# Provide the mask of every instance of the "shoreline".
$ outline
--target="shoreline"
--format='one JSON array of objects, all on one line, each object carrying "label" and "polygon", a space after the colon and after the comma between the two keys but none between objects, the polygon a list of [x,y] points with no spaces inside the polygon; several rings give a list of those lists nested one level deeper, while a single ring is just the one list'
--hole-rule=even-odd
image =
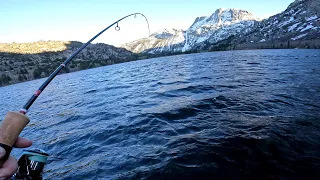
[{"label": "shoreline", "polygon": [[[66,72],[59,73],[59,75],[62,74],[76,72],[80,71],[85,70],[96,68],[113,65],[123,63],[135,61],[145,60],[149,59],[165,57],[172,56],[188,54],[194,54],[212,52],[230,51],[255,50],[292,50],[296,49],[303,50],[320,50],[320,49],[316,48],[246,48],[248,49],[242,48],[243,49],[238,48],[240,49],[221,50],[215,51],[209,51],[193,52],[195,51],[180,53],[174,53],[158,55],[140,55],[140,58],[136,59],[133,59],[128,61],[120,62],[109,64],[102,66],[97,66],[85,69],[76,69],[70,70]],[[21,83],[39,79],[46,78],[49,76],[41,76],[38,78],[31,78],[24,80],[19,81],[19,79],[14,79],[14,81],[10,80],[9,83],[5,84],[1,84],[0,87],[3,87]],[[3,75],[6,74],[6,75],[11,73],[2,73],[4,72],[0,73]],[[52,72],[48,73],[51,74]]]}]

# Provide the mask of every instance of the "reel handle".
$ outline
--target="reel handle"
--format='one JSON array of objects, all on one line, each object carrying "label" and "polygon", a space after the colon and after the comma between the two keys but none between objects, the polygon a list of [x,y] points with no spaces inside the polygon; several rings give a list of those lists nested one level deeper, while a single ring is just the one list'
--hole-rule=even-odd
[{"label": "reel handle", "polygon": [[19,136],[21,132],[30,121],[28,117],[23,114],[15,112],[8,112],[3,120],[0,125],[0,146],[4,148],[6,152],[6,155],[0,160],[1,164],[5,161],[6,161],[10,154],[13,146]]}]

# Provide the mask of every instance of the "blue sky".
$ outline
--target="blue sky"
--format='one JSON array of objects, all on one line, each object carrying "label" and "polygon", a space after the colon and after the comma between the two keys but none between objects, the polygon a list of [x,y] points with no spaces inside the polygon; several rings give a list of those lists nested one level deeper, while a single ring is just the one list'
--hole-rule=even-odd
[{"label": "blue sky", "polygon": [[[124,0],[35,0],[0,0],[0,21],[1,25],[0,32],[0,42],[31,42],[41,40],[76,40],[84,42],[101,30],[118,19],[128,14],[136,12],[140,12],[146,15],[150,24],[151,32],[164,28],[173,28],[186,29],[192,24],[196,17],[206,15],[211,15],[217,8],[238,8],[247,10],[260,18],[264,18],[284,11],[288,5],[295,0],[268,0],[264,1],[252,0],[156,0],[138,0],[134,1]],[[143,18],[134,18],[132,17],[119,24],[121,28],[120,32],[111,29],[98,38],[95,42],[103,42],[108,44],[117,45],[148,36],[147,26]]]}]

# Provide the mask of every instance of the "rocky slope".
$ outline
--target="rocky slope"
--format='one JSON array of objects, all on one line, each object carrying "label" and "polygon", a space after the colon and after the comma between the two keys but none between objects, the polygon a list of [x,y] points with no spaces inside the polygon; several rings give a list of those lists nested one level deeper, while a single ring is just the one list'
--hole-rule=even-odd
[{"label": "rocky slope", "polygon": [[249,32],[253,26],[254,26],[258,19],[248,12],[244,10],[236,9],[217,9],[211,16],[205,17],[198,17],[190,27],[187,31],[179,30],[163,30],[155,33],[148,38],[140,39],[136,41],[129,43],[123,45],[122,47],[130,51],[141,53],[141,52],[154,54],[158,53],[179,52],[183,52],[191,50],[195,48],[199,44],[205,41],[209,41],[212,43],[214,43],[227,38],[232,35]]},{"label": "rocky slope", "polygon": [[320,48],[319,40],[320,36],[320,0],[296,0],[283,12],[262,21],[255,26],[255,30],[248,34],[245,38],[241,38],[241,43],[237,46],[240,48],[250,47],[258,45],[262,48],[270,48],[274,47],[279,48],[291,48],[295,47]]},{"label": "rocky slope", "polygon": [[[16,43],[8,44],[6,43],[0,44],[0,85],[5,85],[30,80],[48,76],[60,64],[74,52],[77,48],[81,47],[82,43],[73,41],[69,42],[55,41],[39,41],[41,42],[29,43]],[[127,50],[101,43],[97,44],[91,44],[79,54],[75,58],[64,70],[64,72],[75,71],[111,64],[124,62],[137,59],[137,56]]]},{"label": "rocky slope", "polygon": [[121,46],[122,47],[126,49],[135,53],[147,52],[153,54],[167,52],[181,52],[185,41],[185,31],[181,30],[173,29],[170,30],[164,29],[150,35],[150,37],[137,40]]},{"label": "rocky slope", "polygon": [[149,53],[153,54],[172,53],[191,51],[230,50],[235,49],[275,48],[320,48],[320,0],[295,0],[285,11],[278,14],[267,19],[260,21],[247,11],[236,9],[217,9],[211,16],[205,17],[198,17],[194,22],[189,29],[185,31],[181,30],[178,33],[170,31],[163,31],[156,33],[148,38],[142,39],[121,46],[128,50],[136,52]]}]

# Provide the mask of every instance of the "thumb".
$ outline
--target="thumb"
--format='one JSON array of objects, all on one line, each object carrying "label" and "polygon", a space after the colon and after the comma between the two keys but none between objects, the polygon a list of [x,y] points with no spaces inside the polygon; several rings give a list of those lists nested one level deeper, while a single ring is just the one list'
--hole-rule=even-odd
[{"label": "thumb", "polygon": [[0,159],[2,159],[6,154],[6,152],[4,148],[0,147]]}]

